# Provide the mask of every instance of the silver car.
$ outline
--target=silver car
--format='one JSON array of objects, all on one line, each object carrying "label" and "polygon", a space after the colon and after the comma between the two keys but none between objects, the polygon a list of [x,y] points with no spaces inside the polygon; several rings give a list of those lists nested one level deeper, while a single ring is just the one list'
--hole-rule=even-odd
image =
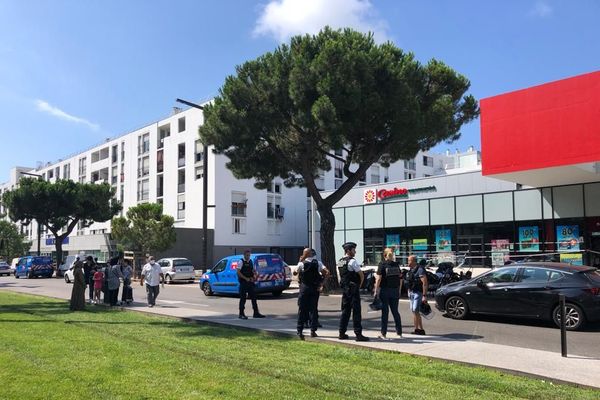
[{"label": "silver car", "polygon": [[164,275],[164,279],[167,284],[177,280],[178,281],[193,281],[195,278],[195,273],[194,268],[190,260],[183,258],[163,258],[158,261]]}]

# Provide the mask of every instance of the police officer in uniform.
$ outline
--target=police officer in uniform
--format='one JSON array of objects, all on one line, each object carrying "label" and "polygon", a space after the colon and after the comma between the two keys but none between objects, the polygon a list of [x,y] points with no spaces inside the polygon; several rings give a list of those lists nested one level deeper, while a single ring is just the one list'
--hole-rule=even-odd
[{"label": "police officer in uniform", "polygon": [[319,288],[324,278],[328,273],[328,271],[321,262],[316,259],[314,250],[309,248],[305,248],[299,263],[297,271],[299,275],[300,287],[298,302],[299,307],[297,325],[297,334],[300,339],[304,341],[303,329],[306,322],[310,319],[311,337],[317,337],[318,319],[317,306],[318,308]]},{"label": "police officer in uniform", "polygon": [[345,340],[349,338],[346,332],[351,312],[353,316],[353,326],[356,337],[355,341],[369,341],[369,338],[362,335],[360,294],[359,290],[364,279],[364,275],[358,263],[354,257],[356,250],[356,243],[352,242],[348,242],[343,245],[345,255],[338,263],[338,268],[340,276],[340,284],[343,291],[342,298],[342,312],[339,327],[339,340]]},{"label": "police officer in uniform", "polygon": [[242,266],[237,268],[237,272],[239,284],[239,292],[240,296],[239,307],[239,319],[248,319],[244,312],[245,309],[246,297],[249,297],[252,303],[253,311],[253,318],[264,318],[265,316],[259,313],[255,291],[255,272],[253,263],[250,257],[251,253],[250,250],[246,250],[241,261]]}]

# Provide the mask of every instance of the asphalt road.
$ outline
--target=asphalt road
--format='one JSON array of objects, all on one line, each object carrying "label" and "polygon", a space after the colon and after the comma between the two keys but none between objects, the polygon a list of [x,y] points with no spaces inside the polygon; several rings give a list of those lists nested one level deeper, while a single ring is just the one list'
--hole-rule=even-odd
[{"label": "asphalt road", "polygon": [[[560,354],[560,331],[550,322],[496,317],[480,316],[461,321],[451,320],[437,311],[433,319],[424,321],[424,327],[428,335],[439,336],[458,341],[469,340],[556,352]],[[207,298],[199,288],[198,284],[177,283],[165,286],[158,298],[157,305],[163,307],[182,307],[208,310],[236,317],[239,299],[235,297],[212,296]],[[47,294],[57,297],[65,298],[69,297],[72,286],[61,279],[16,279],[12,277],[0,277],[0,289],[22,288],[33,294]],[[258,300],[260,311],[269,318],[290,319],[290,325],[294,326],[297,313],[297,290],[291,288],[278,298],[274,298],[270,294],[260,295]],[[586,326],[586,330],[579,332],[568,332],[568,354],[592,357],[600,359],[600,324]],[[319,304],[320,321],[325,327],[336,329],[339,320],[341,297],[333,295],[321,296]],[[371,299],[369,295],[363,295],[363,328],[379,332],[380,320],[380,312],[369,312],[367,306]],[[400,309],[404,333],[413,331],[412,317],[406,300],[401,300]],[[145,303],[145,290],[134,281],[134,300]],[[251,303],[247,301],[247,315],[251,315]],[[388,331],[393,332],[393,324],[391,320]]]}]

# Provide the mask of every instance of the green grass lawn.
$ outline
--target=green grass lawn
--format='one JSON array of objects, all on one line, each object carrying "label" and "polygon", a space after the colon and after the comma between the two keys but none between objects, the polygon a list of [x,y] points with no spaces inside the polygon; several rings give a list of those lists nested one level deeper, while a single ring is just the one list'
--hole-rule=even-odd
[{"label": "green grass lawn", "polygon": [[90,306],[85,312],[70,312],[66,301],[0,291],[0,399],[193,399],[197,398],[282,399],[499,399],[516,398],[539,399],[598,399],[598,392],[509,375],[485,369],[429,360],[415,356],[350,348],[331,344],[298,341],[293,338],[280,338],[245,330],[186,323],[179,320]]}]

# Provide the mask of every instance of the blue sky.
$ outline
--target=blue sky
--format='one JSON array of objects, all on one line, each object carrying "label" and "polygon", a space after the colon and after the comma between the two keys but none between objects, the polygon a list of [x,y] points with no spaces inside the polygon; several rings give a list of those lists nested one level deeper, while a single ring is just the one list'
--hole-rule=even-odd
[{"label": "blue sky", "polygon": [[[332,0],[224,0],[220,1],[114,0],[0,0],[0,182],[7,181],[10,167],[17,165],[34,166],[37,161],[55,161],[114,136],[122,134],[168,115],[176,97],[200,102],[216,95],[226,76],[234,72],[234,66],[271,50],[294,34],[316,31],[326,23],[335,27],[349,26],[362,31],[374,31],[378,41],[391,40],[402,49],[413,52],[423,63],[435,56],[472,80],[471,92],[477,99],[600,69],[600,2],[593,0],[566,1],[550,0],[456,1]],[[441,144],[435,149],[480,147],[478,121],[464,127],[461,139],[451,144]]]}]

